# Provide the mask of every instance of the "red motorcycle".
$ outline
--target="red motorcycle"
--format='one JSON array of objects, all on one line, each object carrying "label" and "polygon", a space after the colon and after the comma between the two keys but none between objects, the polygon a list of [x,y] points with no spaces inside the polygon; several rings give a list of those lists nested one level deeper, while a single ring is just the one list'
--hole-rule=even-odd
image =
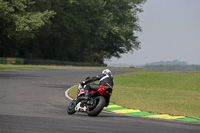
[{"label": "red motorcycle", "polygon": [[89,100],[85,100],[85,88],[80,85],[79,85],[76,98],[70,103],[67,110],[68,114],[74,114],[76,112],[85,112],[90,116],[97,116],[103,109],[105,107],[108,105],[109,99],[112,93],[113,88],[105,86],[100,86],[100,88],[96,91],[90,91],[90,96]]}]

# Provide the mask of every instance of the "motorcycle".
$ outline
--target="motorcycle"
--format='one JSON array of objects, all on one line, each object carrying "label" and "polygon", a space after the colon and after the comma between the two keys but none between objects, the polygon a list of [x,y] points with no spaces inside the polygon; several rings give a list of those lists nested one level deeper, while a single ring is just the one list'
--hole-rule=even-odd
[{"label": "motorcycle", "polygon": [[88,114],[88,116],[96,116],[102,111],[104,107],[108,106],[110,96],[111,96],[113,88],[105,86],[100,86],[98,90],[96,91],[92,90],[90,91],[90,95],[88,100],[86,100],[84,96],[85,96],[85,88],[80,85],[78,86],[77,95],[72,101],[69,105],[67,110],[68,114],[74,114],[76,112],[84,112]]}]

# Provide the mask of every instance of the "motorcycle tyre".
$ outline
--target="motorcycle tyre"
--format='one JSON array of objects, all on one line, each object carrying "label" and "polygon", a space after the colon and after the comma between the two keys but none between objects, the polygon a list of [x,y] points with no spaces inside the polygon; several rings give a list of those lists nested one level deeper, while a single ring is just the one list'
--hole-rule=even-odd
[{"label": "motorcycle tyre", "polygon": [[86,112],[88,115],[89,116],[95,117],[96,116],[102,111],[105,106],[106,102],[105,98],[101,96],[99,96],[94,99],[98,99],[99,97],[99,102],[97,106],[91,111],[87,110]]},{"label": "motorcycle tyre", "polygon": [[76,112],[75,110],[76,104],[75,106],[71,108],[71,107],[74,101],[75,102],[77,101],[73,100],[69,105],[67,111],[67,113],[71,115],[75,113]]}]

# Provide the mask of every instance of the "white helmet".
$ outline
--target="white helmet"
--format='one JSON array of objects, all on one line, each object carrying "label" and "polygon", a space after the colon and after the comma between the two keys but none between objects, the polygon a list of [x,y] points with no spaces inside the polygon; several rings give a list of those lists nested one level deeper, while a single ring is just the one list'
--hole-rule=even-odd
[{"label": "white helmet", "polygon": [[102,74],[111,74],[111,71],[108,69],[106,69],[102,71]]}]

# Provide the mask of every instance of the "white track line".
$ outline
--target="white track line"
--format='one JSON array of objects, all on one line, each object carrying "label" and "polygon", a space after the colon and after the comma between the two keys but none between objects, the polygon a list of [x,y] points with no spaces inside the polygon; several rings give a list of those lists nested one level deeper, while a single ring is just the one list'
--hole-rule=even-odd
[{"label": "white track line", "polygon": [[68,93],[72,88],[76,86],[77,85],[75,85],[71,87],[65,91],[65,95],[68,99],[72,100],[74,99],[70,97]]}]

